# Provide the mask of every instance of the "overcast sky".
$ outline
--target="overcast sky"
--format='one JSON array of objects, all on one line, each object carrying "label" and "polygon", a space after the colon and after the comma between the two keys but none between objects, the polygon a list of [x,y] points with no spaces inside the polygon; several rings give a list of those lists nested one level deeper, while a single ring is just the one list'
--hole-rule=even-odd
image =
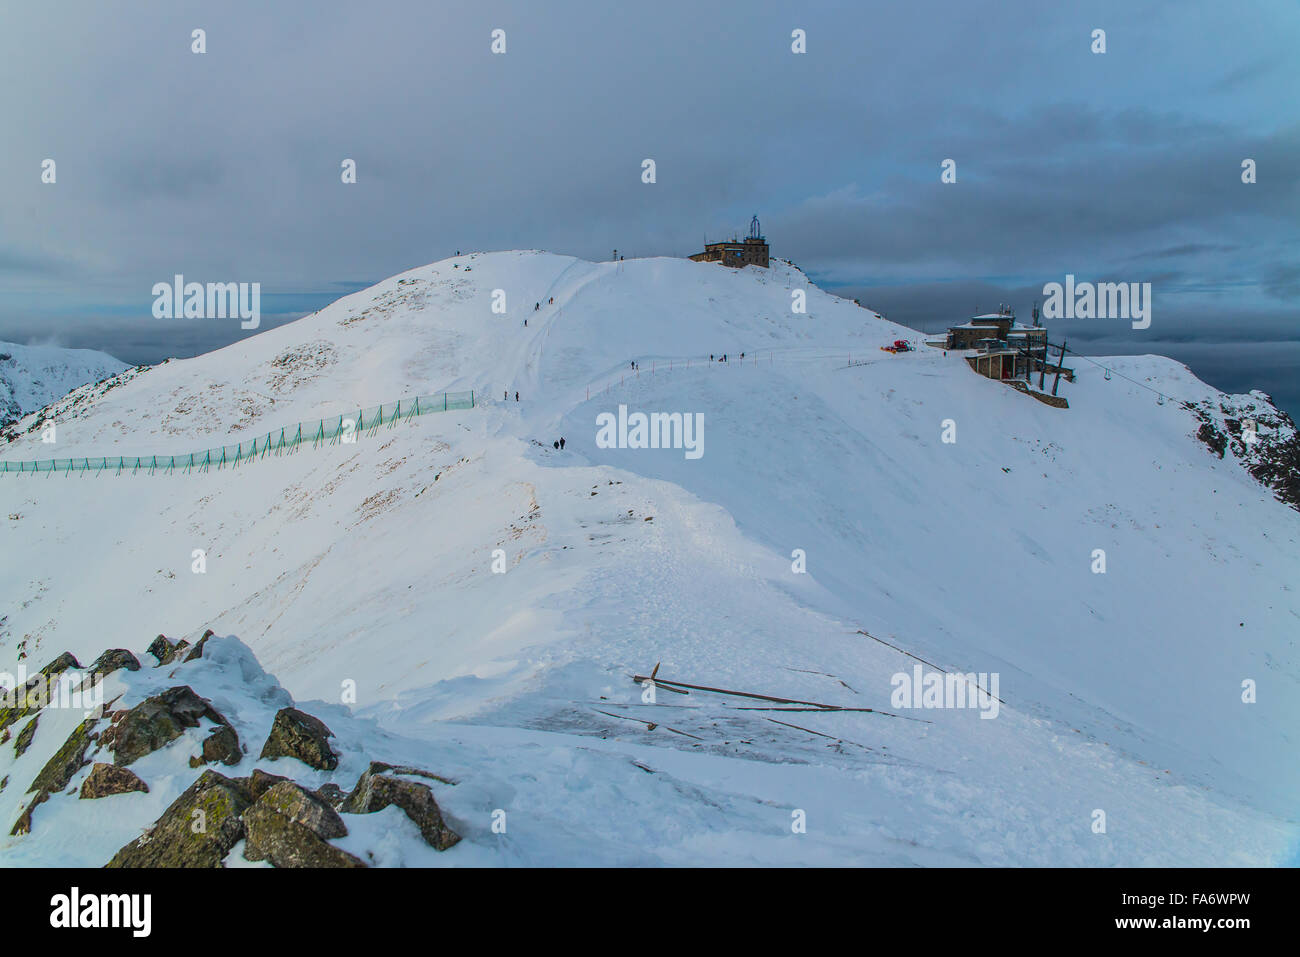
[{"label": "overcast sky", "polygon": [[[392,274],[463,250],[541,248],[591,258],[692,254],[708,238],[743,232],[757,212],[775,255],[793,260],[825,287],[929,331],[1008,301],[1025,317],[1045,283],[1079,279],[1153,283],[1151,328],[1100,318],[1058,324],[1052,334],[1095,354],[1151,351],[1176,356],[1221,389],[1265,388],[1294,414],[1300,412],[1300,12],[1297,0],[1065,2],[1057,0],[898,0],[836,3],[566,2],[240,2],[15,0],[0,9],[0,339],[102,348],[132,363],[194,354],[242,337],[237,321],[153,319],[151,286],[182,272],[188,280],[261,282],[264,329]],[[344,158],[357,161],[357,184],[340,182]],[[656,160],[657,183],[641,183],[642,159]],[[492,55],[490,32],[505,29],[506,54]],[[57,183],[40,182],[44,159],[57,161]],[[191,53],[193,29],[206,30],[206,54]],[[806,30],[807,53],[791,52],[793,29]],[[1241,162],[1256,160],[1257,183],[1243,184]],[[955,160],[957,183],[940,182],[943,160]],[[1105,29],[1106,53],[1092,53],[1094,29]]]}]

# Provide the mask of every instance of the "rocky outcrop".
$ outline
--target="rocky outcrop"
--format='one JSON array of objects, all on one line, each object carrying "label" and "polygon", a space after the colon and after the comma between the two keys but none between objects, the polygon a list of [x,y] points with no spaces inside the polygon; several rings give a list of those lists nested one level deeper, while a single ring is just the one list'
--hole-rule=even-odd
[{"label": "rocky outcrop", "polygon": [[1273,492],[1277,500],[1300,511],[1300,433],[1290,416],[1278,409],[1267,394],[1257,391],[1246,395],[1223,395],[1218,402],[1184,403],[1184,407],[1194,415],[1199,423],[1196,436],[1216,456],[1224,460],[1229,455],[1259,483]]},{"label": "rocky outcrop", "polygon": [[105,676],[124,668],[130,671],[138,671],[141,666],[139,661],[133,653],[125,649],[111,649],[102,653],[90,666],[88,672]]},{"label": "rocky outcrop", "polygon": [[113,868],[158,867],[221,867],[229,851],[246,835],[242,815],[252,805],[252,797],[244,784],[207,769],[164,813],[150,829],[118,851],[106,867]]},{"label": "rocky outcrop", "polygon": [[176,654],[176,646],[164,635],[160,634],[147,648],[147,652],[157,660],[156,667],[171,663]]},{"label": "rocky outcrop", "polygon": [[323,800],[336,809],[340,806],[347,796],[338,785],[332,783],[328,783],[316,789],[316,794]]},{"label": "rocky outcrop", "polygon": [[18,757],[24,754],[30,746],[34,736],[41,715],[38,713],[26,724],[15,740],[15,756]]},{"label": "rocky outcrop", "polygon": [[[417,826],[425,841],[438,850],[446,850],[462,838],[446,825],[431,790],[427,785],[393,776],[383,772],[411,773],[414,769],[397,769],[379,762],[372,762],[340,808],[343,813],[352,814],[373,813],[391,805],[397,805]],[[427,772],[416,772],[424,776],[437,778]]]},{"label": "rocky outcrop", "polygon": [[281,781],[266,791],[244,814],[246,837],[244,857],[252,861],[268,860],[274,867],[366,867],[363,861],[328,843],[329,838],[346,836],[347,830],[337,812],[318,796],[290,781]]},{"label": "rocky outcrop", "polygon": [[338,764],[338,760],[327,742],[332,733],[326,725],[315,717],[293,708],[284,708],[277,713],[270,733],[260,754],[261,758],[293,757],[318,770],[334,770]]},{"label": "rocky outcrop", "polygon": [[92,730],[96,722],[95,719],[88,719],[81,722],[49,760],[33,781],[27,792],[53,792],[60,791],[67,787],[71,779],[86,763],[84,755],[94,737]]},{"label": "rocky outcrop", "polygon": [[195,767],[218,762],[228,766],[238,765],[243,756],[238,737],[234,729],[227,724],[219,726],[204,740],[200,756],[190,758],[190,766]]},{"label": "rocky outcrop", "polygon": [[201,719],[206,718],[221,726],[230,727],[225,718],[188,686],[177,686],[147,699],[129,710],[116,712],[112,717],[110,726],[103,733],[103,746],[113,753],[115,765],[125,766],[175,740],[188,728],[198,727]]},{"label": "rocky outcrop", "polygon": [[255,800],[259,799],[265,792],[279,783],[291,780],[286,777],[269,773],[259,768],[253,770],[252,775],[247,780],[249,789]]},{"label": "rocky outcrop", "polygon": [[96,762],[93,766],[90,774],[82,784],[79,795],[80,799],[97,799],[113,795],[132,792],[148,792],[148,787],[136,774],[127,768],[100,762]]},{"label": "rocky outcrop", "polygon": [[202,657],[204,646],[209,638],[214,636],[214,632],[209,628],[183,659],[185,663]]},{"label": "rocky outcrop", "polygon": [[119,670],[124,669],[131,671],[138,671],[141,666],[136,656],[126,649],[112,649],[104,652],[91,664],[77,690],[87,690],[102,682],[109,675]]},{"label": "rocky outcrop", "polygon": [[12,690],[0,689],[0,732],[23,718],[39,711],[47,705],[53,693],[52,687],[59,676],[70,668],[80,668],[78,661],[71,653],[64,652],[27,680],[22,688]]},{"label": "rocky outcrop", "polygon": [[57,676],[70,668],[79,669],[81,667],[77,659],[69,652],[64,652],[40,670],[39,674],[48,678]]},{"label": "rocky outcrop", "polygon": [[28,793],[35,792],[36,796],[27,805],[11,830],[11,836],[29,833],[32,827],[32,815],[35,808],[46,801],[52,793],[60,791],[67,787],[74,775],[86,764],[85,753],[95,736],[91,733],[97,719],[91,718],[82,722],[65,741],[37,775],[28,789]]}]

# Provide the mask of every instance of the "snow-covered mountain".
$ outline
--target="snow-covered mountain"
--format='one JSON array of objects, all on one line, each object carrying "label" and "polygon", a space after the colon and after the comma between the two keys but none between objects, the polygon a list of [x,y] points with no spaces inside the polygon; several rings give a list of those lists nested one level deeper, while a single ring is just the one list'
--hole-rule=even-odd
[{"label": "snow-covered mountain", "polygon": [[[927,347],[895,356],[879,347],[921,335],[817,289],[789,264],[739,270],[666,258],[598,264],[536,251],[461,256],[399,275],[304,318],[215,352],[85,387],[10,428],[0,459],[185,453],[416,394],[475,389],[476,409],[432,414],[372,435],[208,473],[0,477],[6,546],[0,553],[0,667],[40,667],[66,651],[85,664],[110,647],[142,652],[159,632],[193,642],[210,627],[221,640],[219,660],[116,676],[119,713],[171,683],[191,685],[231,721],[248,751],[222,774],[287,773],[256,755],[275,711],[293,700],[339,734],[337,770],[298,767],[303,786],[353,789],[368,759],[412,766],[456,781],[433,790],[459,844],[437,853],[342,814],[352,835],[334,842],[372,863],[1249,865],[1292,860],[1299,835],[1300,517],[1283,499],[1295,427],[1260,395],[1224,397],[1172,360],[1144,355],[1076,363],[1063,410],[973,373],[961,355]],[[0,837],[0,863],[101,863],[135,837],[202,774],[176,753],[149,766],[148,791],[102,797],[120,812],[85,811],[75,793],[92,769],[82,767],[33,811],[31,833]],[[32,805],[26,779],[56,755],[76,721],[41,721],[21,758],[0,746],[0,835]],[[607,448],[604,438],[637,412],[702,415],[701,448]],[[919,672],[981,675],[980,707],[911,708],[897,690]],[[1262,421],[1258,444],[1235,441],[1246,407]],[[41,443],[38,422],[58,422],[58,450]]]},{"label": "snow-covered mountain", "polygon": [[71,390],[87,383],[96,383],[128,368],[125,364],[104,352],[82,349],[68,349],[54,346],[24,345],[0,342],[0,428],[68,394]]}]

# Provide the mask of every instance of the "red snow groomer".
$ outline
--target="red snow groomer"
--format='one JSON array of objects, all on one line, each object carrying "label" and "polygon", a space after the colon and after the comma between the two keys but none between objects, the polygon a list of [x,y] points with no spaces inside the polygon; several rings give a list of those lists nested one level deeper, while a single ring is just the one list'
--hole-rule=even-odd
[{"label": "red snow groomer", "polygon": [[895,341],[891,346],[881,346],[882,351],[894,353],[899,353],[911,351],[911,348],[908,342],[900,339]]}]

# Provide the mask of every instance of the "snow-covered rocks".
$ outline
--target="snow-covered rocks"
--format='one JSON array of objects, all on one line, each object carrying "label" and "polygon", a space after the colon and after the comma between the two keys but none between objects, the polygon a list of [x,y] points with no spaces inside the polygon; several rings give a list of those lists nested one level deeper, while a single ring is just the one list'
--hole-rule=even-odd
[{"label": "snow-covered rocks", "polygon": [[[105,673],[81,672],[72,655],[60,655],[41,674],[65,674],[70,683],[110,693],[109,706],[149,691],[137,704],[106,711],[99,706],[76,723],[60,697],[29,696],[33,715],[21,726],[11,758],[0,752],[0,765],[6,769],[0,803],[18,813],[10,836],[23,842],[6,850],[26,849],[37,855],[52,844],[64,846],[75,863],[97,867],[102,846],[118,837],[111,867],[209,867],[264,862],[277,867],[368,867],[365,837],[356,853],[330,843],[350,835],[345,821],[398,805],[415,825],[412,839],[441,852],[460,840],[445,820],[428,784],[451,782],[419,768],[368,761],[351,797],[334,781],[304,783],[250,765],[233,723],[188,684],[162,687],[177,672],[218,698],[246,731],[250,715],[284,700],[245,649],[232,639],[217,639],[208,631],[208,662],[200,657],[172,668],[128,669],[135,656],[122,648],[105,653],[95,660],[110,667]],[[331,772],[339,762],[328,749],[329,729],[310,713],[284,706],[267,718],[265,751],[306,759],[294,775]],[[8,785],[36,760],[44,760],[26,792],[6,801]],[[354,774],[363,740],[343,749]],[[150,807],[160,810],[141,822],[135,812]],[[217,760],[226,766],[221,773],[203,766]]]},{"label": "snow-covered rocks", "polygon": [[79,386],[100,381],[124,371],[128,366],[111,356],[94,350],[70,349],[52,346],[30,346],[0,342],[0,427],[5,426],[26,414],[46,406]]}]

